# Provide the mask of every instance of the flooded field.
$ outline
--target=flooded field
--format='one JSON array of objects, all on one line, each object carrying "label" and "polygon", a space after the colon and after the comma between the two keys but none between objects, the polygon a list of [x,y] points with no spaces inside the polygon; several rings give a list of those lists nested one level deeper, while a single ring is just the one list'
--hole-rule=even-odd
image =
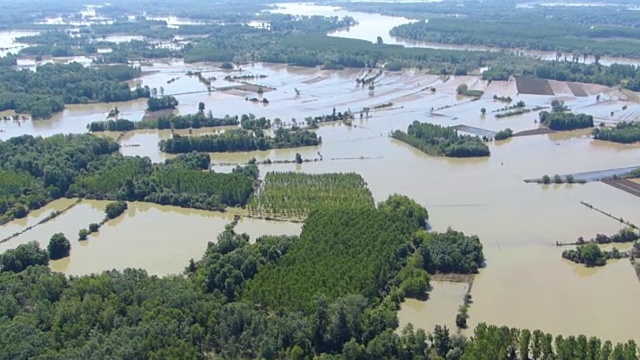
[{"label": "flooded field", "polygon": [[[71,275],[80,275],[100,272],[112,269],[122,270],[128,267],[143,268],[151,274],[160,275],[181,273],[191,258],[200,259],[204,252],[209,241],[216,241],[216,236],[233,220],[234,210],[224,213],[197,210],[143,203],[129,203],[129,208],[123,215],[104,224],[98,233],[93,234],[85,241],[78,241],[78,231],[93,222],[98,223],[104,218],[104,208],[108,202],[84,200],[65,213],[18,236],[0,245],[0,252],[34,240],[38,241],[41,247],[46,247],[51,236],[59,232],[64,233],[71,243],[71,255],[66,258],[51,262],[52,269]],[[252,241],[263,235],[300,235],[301,224],[297,224],[253,219],[243,219],[237,225],[236,232],[250,234]],[[56,201],[37,211],[32,212],[27,218],[15,221],[0,227],[0,238],[5,238],[25,228],[38,222],[53,210],[61,210],[74,203],[76,199]]]},{"label": "flooded field", "polygon": [[[389,16],[372,13],[356,12],[346,10],[336,6],[322,5],[300,2],[302,3],[286,3],[276,4],[277,8],[270,12],[307,16],[336,16],[340,17],[349,16],[357,21],[356,25],[348,29],[343,29],[332,32],[329,36],[363,40],[375,42],[379,35],[385,44],[402,45],[406,47],[416,47],[449,50],[498,51],[503,51],[503,49],[483,46],[444,44],[410,40],[391,36],[389,33],[391,29],[397,26],[414,22],[415,20],[397,16]],[[547,60],[556,60],[556,51],[543,51],[524,49],[510,49],[506,50],[518,56],[527,56]],[[639,60],[617,57],[611,57],[603,56],[598,62],[607,66],[614,63],[629,64],[637,64]],[[590,63],[596,62],[594,56],[588,56],[585,62]]]},{"label": "flooded field", "polygon": [[[298,152],[307,160],[322,157],[323,161],[300,164],[260,165],[260,171],[355,172],[363,175],[377,202],[394,193],[406,194],[428,208],[433,229],[440,232],[450,227],[481,237],[488,265],[476,278],[472,293],[474,302],[469,310],[471,327],[479,322],[540,329],[553,333],[593,335],[619,342],[631,338],[640,341],[639,322],[640,283],[628,261],[618,261],[597,269],[586,269],[563,260],[555,241],[568,242],[582,236],[589,239],[597,233],[611,234],[620,230],[621,224],[580,204],[580,200],[634,223],[640,223],[640,199],[603,183],[548,185],[526,184],[523,180],[549,174],[564,174],[640,166],[640,146],[615,144],[591,140],[588,130],[521,137],[490,143],[491,157],[479,159],[451,159],[431,157],[389,138],[388,134],[417,120],[449,126],[464,125],[497,132],[508,127],[515,132],[537,128],[537,111],[499,119],[491,112],[505,105],[492,99],[494,94],[524,101],[528,107],[549,106],[553,99],[564,100],[573,111],[590,113],[600,121],[610,123],[640,115],[638,98],[614,89],[581,86],[587,96],[566,84],[552,84],[553,95],[518,95],[515,82],[485,82],[474,76],[441,77],[414,71],[384,73],[373,91],[355,85],[361,70],[328,71],[257,63],[243,69],[243,73],[268,75],[252,83],[277,89],[264,94],[271,101],[267,106],[244,101],[251,93],[239,91],[209,91],[196,77],[186,76],[188,70],[203,71],[203,75],[216,77],[213,88],[235,84],[222,80],[230,72],[220,70],[217,64],[185,64],[180,61],[165,61],[142,67],[147,73],[137,83],[164,89],[166,94],[176,94],[180,114],[195,113],[201,100],[215,116],[249,113],[289,123],[303,123],[305,117],[350,110],[357,115],[352,127],[337,123],[322,125],[316,131],[323,140],[321,146],[260,152],[211,155],[214,163],[244,163],[254,157],[258,160],[293,159]],[[51,263],[54,269],[70,274],[83,274],[115,268],[143,267],[153,274],[180,273],[190,258],[198,258],[231,219],[233,215],[133,203],[124,215],[108,223],[84,243],[77,242],[77,230],[103,218],[104,202],[83,201],[61,216],[0,245],[0,251],[31,240],[46,242],[54,232],[64,232],[72,242],[71,257]],[[0,120],[0,140],[23,134],[49,136],[56,133],[83,133],[90,121],[103,120],[115,105],[121,110],[120,117],[140,121],[147,105],[144,99],[127,103],[74,105],[49,120]],[[452,325],[464,292],[460,284],[436,283],[428,302],[406,301],[399,314],[402,325],[409,321],[417,326],[429,328],[436,322]],[[123,154],[148,156],[157,163],[168,157],[158,151],[157,142],[172,135],[170,131],[142,131],[127,132],[121,140]],[[242,219],[236,230],[256,237],[263,234],[299,234],[301,225]],[[50,211],[70,205],[64,199],[0,228],[1,239],[43,219]],[[463,83],[486,94],[478,101],[456,96],[456,87]],[[360,119],[359,110],[392,101],[393,107],[370,111],[370,117]],[[190,135],[213,133],[222,129],[198,129]],[[368,36],[386,35],[379,28]],[[216,167],[214,171],[229,171],[230,167]],[[425,91],[434,86],[437,92]],[[479,110],[488,109],[484,117]]]},{"label": "flooded field", "polygon": [[437,325],[444,325],[451,329],[456,329],[455,318],[459,307],[463,304],[464,296],[468,288],[468,284],[464,283],[437,281],[431,281],[431,285],[432,289],[429,293],[429,299],[424,301],[413,299],[406,299],[401,305],[401,309],[399,312],[399,324],[398,331],[402,330],[407,324],[411,323],[415,328],[432,329]]}]

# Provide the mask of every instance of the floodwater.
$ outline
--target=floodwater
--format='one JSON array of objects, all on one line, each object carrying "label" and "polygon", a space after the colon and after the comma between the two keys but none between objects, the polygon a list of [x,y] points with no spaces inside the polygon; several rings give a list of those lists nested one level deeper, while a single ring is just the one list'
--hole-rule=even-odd
[{"label": "floodwater", "polygon": [[[54,233],[63,232],[71,244],[71,255],[66,258],[51,262],[51,269],[71,275],[80,275],[100,272],[112,269],[122,270],[128,267],[143,268],[151,274],[160,275],[181,273],[191,258],[198,260],[202,257],[208,242],[215,241],[217,237],[232,220],[235,213],[234,209],[224,213],[198,210],[144,203],[129,203],[129,208],[123,215],[104,224],[98,233],[93,234],[85,241],[78,241],[78,233],[81,228],[88,228],[89,223],[99,223],[104,217],[104,210],[108,201],[83,200],[65,213],[18,236],[0,245],[0,252],[34,240],[39,242],[42,248],[46,248],[49,240]],[[301,224],[242,218],[238,224],[235,232],[249,234],[252,242],[262,235],[300,235]],[[62,210],[76,201],[75,199],[63,199],[56,201],[37,211],[31,212],[27,218],[11,222],[0,227],[0,237],[5,238],[41,220],[53,210]]]},{"label": "floodwater", "polygon": [[[482,46],[462,45],[447,44],[424,42],[405,39],[392,36],[389,33],[391,29],[397,26],[410,23],[417,20],[396,16],[390,16],[372,13],[357,12],[349,11],[339,7],[326,5],[319,5],[311,3],[282,3],[270,12],[309,16],[317,15],[322,16],[336,16],[340,17],[349,16],[355,19],[358,24],[348,29],[341,29],[327,34],[331,36],[354,39],[365,40],[375,42],[379,35],[385,44],[402,45],[406,47],[418,47],[435,49],[489,51],[502,51],[502,49]],[[523,49],[510,49],[515,55],[528,56],[548,60],[556,59],[556,52],[550,51],[542,51]],[[637,64],[639,60],[617,57],[609,57],[603,56],[599,62],[604,65],[609,65],[613,63]],[[585,63],[592,63],[596,59],[591,56],[586,59]]]},{"label": "floodwater", "polygon": [[[555,243],[617,232],[622,224],[580,204],[584,202],[640,225],[640,199],[602,183],[545,186],[523,182],[529,178],[640,165],[640,146],[615,144],[591,140],[587,131],[520,137],[488,144],[493,156],[481,159],[450,159],[428,156],[387,136],[391,131],[405,128],[415,119],[443,125],[467,125],[495,131],[509,127],[516,131],[535,128],[536,112],[496,120],[491,111],[505,105],[492,99],[493,94],[525,101],[528,106],[548,106],[553,99],[563,99],[572,110],[606,117],[627,103],[629,113],[639,106],[619,91],[588,86],[588,98],[562,93],[554,96],[516,95],[514,83],[496,82],[488,84],[472,76],[443,78],[414,71],[386,73],[377,81],[375,91],[355,86],[360,70],[330,71],[263,64],[245,67],[244,73],[268,75],[255,83],[277,88],[264,94],[271,102],[266,106],[245,102],[244,95],[230,92],[209,92],[195,77],[185,76],[188,69],[204,70],[206,76],[216,76],[215,87],[226,73],[213,64],[187,64],[171,61],[143,68],[158,71],[141,77],[141,84],[164,88],[165,94],[204,91],[198,93],[178,95],[180,113],[194,113],[200,100],[216,115],[251,113],[287,123],[300,122],[306,117],[351,109],[356,115],[353,128],[336,123],[322,125],[315,132],[324,139],[320,147],[212,155],[213,163],[246,162],[251,159],[293,159],[297,151],[308,160],[322,157],[323,161],[300,164],[260,165],[262,175],[268,171],[357,172],[365,178],[377,202],[396,192],[411,197],[429,209],[431,226],[441,232],[450,227],[481,237],[488,265],[476,278],[472,293],[474,301],[470,309],[470,326],[482,322],[544,330],[556,334],[581,334],[620,341],[632,338],[640,342],[638,303],[640,299],[640,284],[628,261],[617,261],[597,269],[586,269],[563,260]],[[231,215],[133,203],[127,214],[106,224],[102,231],[81,245],[76,241],[79,229],[103,218],[103,203],[83,201],[69,212],[0,246],[2,250],[33,239],[46,241],[54,232],[64,232],[73,242],[71,258],[52,263],[53,268],[69,274],[82,274],[127,266],[142,267],[155,274],[180,273],[190,258],[199,258],[206,247],[231,219]],[[85,132],[87,122],[104,118],[113,104],[71,106],[51,121],[0,121],[2,139],[22,132],[45,136],[59,132]],[[447,301],[461,296],[455,285],[437,284],[428,303],[407,302],[399,314],[404,324],[409,319],[417,326],[430,328],[435,322],[453,323],[460,301]],[[160,162],[167,156],[158,152],[157,140],[171,136],[170,131],[138,131],[125,134],[121,141],[123,154],[148,156]],[[252,234],[297,234],[300,225],[242,219],[237,230]],[[147,104],[142,100],[118,105],[122,117],[139,121]],[[463,82],[473,89],[485,89],[485,95],[478,102],[456,97],[456,87]],[[393,107],[370,112],[371,118],[359,119],[359,110],[392,101]],[[12,223],[0,228],[9,235],[21,227]],[[194,137],[214,130],[194,130]],[[230,167],[216,167],[214,171],[229,171]],[[420,91],[434,85],[436,92]],[[482,106],[488,110],[484,117],[480,112]]]},{"label": "floodwater", "polygon": [[444,325],[451,329],[456,329],[455,317],[458,312],[459,307],[463,305],[464,296],[468,288],[468,284],[455,282],[431,281],[430,284],[432,288],[427,301],[423,301],[414,299],[406,299],[402,302],[400,310],[398,314],[399,318],[399,324],[398,331],[402,330],[407,324],[411,323],[416,328],[431,330],[437,325]]},{"label": "floodwater", "polygon": [[29,45],[16,42],[16,38],[27,36],[34,36],[41,32],[37,31],[9,30],[11,31],[0,31],[0,56],[5,56],[9,53],[16,54],[22,49]]}]

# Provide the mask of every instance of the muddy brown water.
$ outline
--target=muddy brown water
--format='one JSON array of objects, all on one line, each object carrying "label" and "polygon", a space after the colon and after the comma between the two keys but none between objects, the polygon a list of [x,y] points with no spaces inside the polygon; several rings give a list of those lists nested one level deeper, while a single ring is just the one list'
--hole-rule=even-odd
[{"label": "muddy brown water", "polygon": [[[640,297],[640,283],[627,261],[619,261],[597,269],[587,269],[562,260],[561,251],[554,242],[593,237],[597,233],[615,233],[621,224],[581,205],[581,200],[633,223],[640,223],[640,199],[601,183],[544,186],[522,182],[528,178],[639,165],[640,146],[593,141],[585,131],[521,137],[489,144],[493,156],[480,159],[450,159],[428,156],[387,136],[390,131],[406,128],[414,119],[445,125],[463,124],[495,131],[510,127],[516,132],[535,128],[536,112],[497,120],[490,111],[505,105],[490,98],[495,94],[525,101],[528,106],[548,106],[553,99],[563,98],[572,109],[608,118],[611,110],[623,114],[638,111],[640,107],[615,90],[602,91],[599,103],[592,92],[589,97],[562,96],[516,95],[514,83],[494,82],[490,86],[471,76],[445,79],[412,71],[384,74],[373,92],[356,86],[355,79],[362,71],[325,71],[264,64],[246,67],[244,71],[269,76],[256,82],[278,89],[265,95],[272,102],[266,106],[248,103],[240,96],[217,92],[178,96],[180,113],[193,113],[201,100],[217,116],[246,113],[281,119],[287,124],[310,115],[329,114],[333,109],[356,111],[390,101],[394,103],[392,110],[370,111],[371,118],[354,121],[355,128],[333,123],[315,130],[324,140],[319,147],[212,155],[213,162],[245,162],[252,158],[293,159],[297,151],[305,158],[324,157],[322,162],[260,166],[262,174],[268,171],[357,172],[365,178],[377,202],[396,192],[415,198],[430,211],[430,223],[437,232],[450,227],[481,237],[488,264],[475,279],[469,325],[481,322],[540,329],[553,333],[593,335],[619,342],[631,338],[640,341],[637,325],[640,315],[636,310]],[[84,244],[77,243],[77,230],[103,218],[103,202],[83,202],[65,214],[0,246],[0,251],[33,239],[45,242],[54,232],[64,232],[73,241],[70,258],[52,263],[52,268],[71,274],[84,274],[113,268],[142,267],[155,274],[180,273],[190,258],[199,258],[206,247],[231,219],[229,215],[133,203],[126,214],[110,223]],[[105,117],[112,104],[70,106],[58,118],[37,122],[0,121],[2,139],[21,133],[46,136],[58,132],[84,132],[88,122]],[[448,292],[446,284],[435,286],[430,303],[407,302],[399,314],[401,320],[428,329],[436,322],[453,323],[458,306],[458,290]],[[204,69],[220,79],[225,74],[213,64],[185,64],[170,61],[147,68],[160,71],[141,78],[142,84],[165,88],[166,93],[204,89],[197,79],[184,76],[187,69]],[[159,162],[168,157],[158,151],[157,140],[171,136],[169,131],[141,131],[124,134],[122,145],[140,145],[121,148],[126,155],[146,155]],[[253,235],[300,232],[300,227],[243,219],[238,228]],[[484,97],[475,102],[456,98],[456,86],[461,83],[487,90]],[[146,105],[143,100],[118,105],[125,117],[140,120]],[[47,211],[32,212],[27,219],[0,226],[0,235],[13,233]],[[419,90],[431,86],[437,89],[435,94]],[[373,160],[330,160],[363,157]],[[179,80],[167,85],[166,80],[180,76]],[[215,171],[230,171],[230,167],[217,167]],[[479,112],[483,106],[490,112],[483,116]],[[195,136],[211,129],[195,130]],[[629,106],[625,112],[620,111],[623,103]],[[302,91],[297,98],[295,87]],[[431,112],[430,108],[445,108]]]}]

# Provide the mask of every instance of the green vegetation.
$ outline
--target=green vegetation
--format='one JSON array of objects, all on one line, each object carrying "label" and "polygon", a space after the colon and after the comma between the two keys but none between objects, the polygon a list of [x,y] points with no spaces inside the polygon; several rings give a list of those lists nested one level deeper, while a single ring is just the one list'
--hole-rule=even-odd
[{"label": "green vegetation", "polygon": [[[552,17],[525,16],[523,10],[507,13],[501,12],[500,22],[493,19],[451,18],[430,18],[428,22],[422,21],[398,26],[391,31],[391,35],[413,40],[462,45],[478,45],[511,49],[522,48],[546,51],[556,51],[569,57],[576,57],[580,58],[594,54],[599,57],[603,55],[638,57],[640,53],[635,49],[635,38],[640,35],[640,31],[632,27],[599,26],[595,27],[585,24],[569,23],[565,20]],[[613,39],[616,41],[605,41]]]},{"label": "green vegetation", "polygon": [[611,128],[603,127],[593,129],[592,134],[594,139],[614,142],[626,144],[634,143],[640,141],[640,122],[621,122],[616,124],[616,126]]},{"label": "green vegetation", "polygon": [[266,174],[262,188],[255,193],[248,206],[250,212],[253,216],[304,219],[311,210],[316,207],[332,206],[365,207],[374,208],[373,198],[363,178],[356,173],[318,174],[309,174],[293,172],[280,173],[276,172],[270,172]]},{"label": "green vegetation", "polygon": [[562,81],[590,83],[612,86],[620,85],[624,88],[640,92],[640,70],[636,65],[614,64],[610,66],[605,66],[598,64],[586,64],[575,61],[544,61],[528,57],[512,56],[505,56],[500,58],[489,67],[482,75],[484,80],[508,80],[512,75]]},{"label": "green vegetation", "polygon": [[34,241],[27,242],[29,243],[19,245],[14,249],[7,250],[3,253],[0,253],[0,272],[21,272],[31,266],[42,265],[48,265],[49,257],[48,251],[40,248],[38,242]]},{"label": "green vegetation", "polygon": [[482,244],[477,236],[466,236],[462,233],[449,229],[444,233],[431,233],[421,232],[416,235],[418,243],[421,244],[420,250],[425,266],[425,270],[431,273],[451,273],[472,274],[477,273],[479,268],[483,265],[485,259],[482,250]]},{"label": "green vegetation", "polygon": [[49,257],[51,260],[55,260],[63,258],[69,256],[70,251],[71,247],[70,243],[63,233],[57,233],[52,236],[50,240],[47,248]]},{"label": "green vegetation", "polygon": [[245,152],[249,151],[299,147],[310,146],[315,146],[321,143],[321,139],[313,132],[306,130],[287,130],[279,127],[274,133],[274,137],[267,137],[262,131],[250,132],[243,130],[234,130],[226,131],[219,135],[185,136],[175,135],[170,139],[160,141],[159,146],[161,151],[173,154],[186,153],[195,151],[202,152]]},{"label": "green vegetation", "polygon": [[459,135],[455,129],[427,123],[421,123],[415,120],[408,128],[407,133],[397,130],[392,133],[392,137],[408,144],[418,149],[427,154],[435,156],[460,157],[476,157],[489,156],[490,152],[488,147],[480,138],[464,135]]},{"label": "green vegetation", "polygon": [[177,99],[172,96],[163,96],[157,97],[153,97],[149,98],[147,102],[148,106],[147,111],[155,111],[169,109],[174,109],[177,107],[178,103]]},{"label": "green vegetation", "polygon": [[[404,212],[394,207],[376,209],[365,203],[364,205],[318,208],[311,211],[306,221],[299,241],[294,244],[292,248],[277,264],[269,265],[262,269],[254,279],[248,282],[246,290],[246,299],[276,309],[312,313],[318,296],[322,294],[328,302],[350,294],[360,294],[368,299],[379,297],[387,284],[400,269],[403,261],[410,253],[410,235],[418,229],[415,222],[410,221]],[[413,203],[408,206],[420,209],[419,205]],[[427,214],[423,208],[421,214]]]},{"label": "green vegetation", "polygon": [[65,104],[76,104],[92,102],[103,102],[126,101],[150,96],[150,91],[148,87],[139,87],[131,91],[126,81],[134,78],[139,75],[141,69],[121,65],[96,68],[89,68],[75,62],[67,65],[59,64],[50,64],[39,66],[33,71],[27,69],[21,70],[15,70],[7,66],[0,66],[0,111],[9,110],[14,110],[19,113],[30,113],[33,118],[46,118],[57,112],[62,111]]},{"label": "green vegetation", "polygon": [[[402,214],[382,214],[373,208],[320,210],[310,217],[310,226],[305,228],[301,237],[260,237],[251,245],[247,235],[235,233],[231,225],[210,244],[201,261],[190,261],[183,276],[155,277],[142,270],[107,271],[101,274],[68,278],[47,268],[47,254],[33,242],[1,254],[0,291],[0,354],[7,359],[20,360],[43,358],[87,359],[91,358],[202,359],[206,353],[221,359],[297,359],[307,358],[330,359],[436,359],[491,360],[504,358],[508,348],[514,358],[528,359],[535,357],[551,359],[598,358],[631,360],[639,355],[635,342],[614,345],[609,342],[583,336],[554,337],[539,330],[532,331],[478,324],[471,338],[452,335],[446,327],[438,326],[428,335],[422,330],[408,326],[400,332],[395,331],[398,324],[396,312],[401,297],[398,290],[375,290],[372,299],[352,293],[357,289],[366,287],[351,280],[351,274],[375,280],[393,272],[388,269],[401,269],[389,284],[394,286],[408,274],[414,281],[402,281],[404,289],[427,289],[429,275],[415,270],[421,267],[418,254],[407,255],[406,237],[397,234],[411,234],[412,226],[405,222]],[[305,313],[275,311],[288,305],[279,303],[273,308],[264,308],[244,299],[253,294],[264,279],[280,265],[287,266],[292,263],[299,269],[318,270],[307,274],[286,273],[281,289],[293,275],[301,278],[290,291],[301,291],[305,299],[314,297]],[[354,254],[359,258],[381,259],[381,268],[367,267],[340,253],[346,244],[357,244],[361,252]],[[333,300],[322,293],[310,294],[315,289],[328,289],[324,284],[339,283],[340,292],[351,293]],[[397,196],[394,205],[384,206],[389,210],[403,203],[407,214],[419,210]],[[340,238],[335,243],[338,249],[315,240]],[[292,261],[306,255],[312,257],[305,263]],[[356,217],[350,210],[375,217]],[[396,260],[405,256],[407,260],[404,266]],[[276,289],[281,280],[266,285]],[[260,297],[260,304],[273,300]]]},{"label": "green vegetation", "polygon": [[62,197],[66,194],[70,187],[81,174],[89,173],[101,165],[111,155],[117,153],[118,145],[114,142],[109,140],[88,135],[56,135],[45,139],[28,136],[15,137],[5,141],[0,141],[0,175],[0,206],[0,223],[4,223],[13,219],[26,216],[29,210],[38,209],[52,200]]},{"label": "green vegetation", "polygon": [[[561,257],[580,264],[584,264],[589,267],[598,266],[604,266],[608,259],[619,259],[625,257],[640,255],[634,253],[640,250],[640,242],[636,241],[640,239],[640,235],[632,228],[624,228],[617,233],[611,236],[601,234],[597,234],[594,238],[587,242],[581,237],[575,243],[579,246],[574,250],[564,250]],[[607,251],[600,249],[599,244],[620,243],[627,243],[630,242],[636,242],[633,249],[629,252],[620,252],[617,248]]]},{"label": "green vegetation", "polygon": [[460,84],[456,89],[457,94],[472,97],[476,97],[478,98],[482,96],[484,92],[480,90],[469,90],[467,84]]},{"label": "green vegetation", "polygon": [[509,128],[502,130],[497,132],[495,136],[494,135],[494,139],[498,141],[503,140],[505,140],[512,137],[513,135],[513,131]]},{"label": "green vegetation", "polygon": [[104,167],[94,174],[80,178],[70,189],[70,193],[76,196],[100,199],[117,199],[131,201],[143,201],[189,208],[223,211],[226,206],[245,206],[253,189],[253,184],[258,171],[241,171],[228,174],[201,171],[210,168],[210,159],[208,154],[198,153],[189,153],[167,161],[161,165],[152,165],[148,158],[114,156]]},{"label": "green vegetation", "polygon": [[188,62],[210,61],[235,62],[256,61],[278,63],[285,63],[298,66],[314,67],[319,65],[331,69],[350,67],[360,68],[373,67],[386,63],[404,67],[418,67],[426,68],[435,73],[464,75],[469,71],[500,57],[498,53],[425,49],[421,48],[407,48],[395,45],[378,45],[367,41],[326,36],[326,32],[316,32],[308,19],[300,18],[294,25],[302,30],[293,33],[288,29],[281,31],[272,27],[272,30],[264,30],[242,25],[219,26],[213,33],[220,35],[199,41],[196,45],[185,48],[184,59]]},{"label": "green vegetation", "polygon": [[228,115],[222,118],[214,118],[210,110],[207,114],[200,112],[194,114],[180,115],[174,115],[162,116],[156,119],[139,121],[136,122],[124,119],[110,120],[93,122],[88,125],[88,129],[92,132],[111,131],[128,131],[136,129],[185,129],[192,128],[196,129],[206,127],[231,126],[238,125],[238,116],[232,117]]},{"label": "green vegetation", "polygon": [[[607,252],[600,249],[598,245],[593,242],[586,243],[588,244],[578,246],[576,250],[567,250],[563,251],[562,256],[564,258],[577,263],[583,264],[588,267],[599,266],[604,266],[609,258],[611,258]],[[614,247],[614,251],[619,252]]]},{"label": "green vegetation", "polygon": [[89,230],[88,230],[84,228],[80,230],[79,229],[78,237],[80,241],[83,241],[87,239],[90,234]]},{"label": "green vegetation", "polygon": [[584,114],[577,114],[559,111],[553,111],[551,112],[543,111],[539,113],[540,123],[545,126],[553,130],[559,131],[563,131],[594,127],[593,116]]},{"label": "green vegetation", "polygon": [[114,219],[119,216],[123,213],[128,209],[128,206],[126,202],[122,201],[118,201],[114,202],[108,203],[105,209],[106,218],[109,219]]},{"label": "green vegetation", "polygon": [[243,114],[240,120],[240,124],[243,129],[248,130],[256,131],[265,130],[271,128],[271,120],[267,119],[264,117],[257,118],[252,114],[247,115]]}]

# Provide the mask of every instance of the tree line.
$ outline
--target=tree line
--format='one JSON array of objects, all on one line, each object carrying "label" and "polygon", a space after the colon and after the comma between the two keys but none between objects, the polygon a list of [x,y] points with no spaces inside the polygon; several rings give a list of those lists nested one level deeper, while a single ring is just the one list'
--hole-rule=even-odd
[{"label": "tree line", "polygon": [[226,115],[221,118],[213,117],[211,110],[208,113],[198,112],[194,114],[161,116],[155,119],[137,121],[133,121],[125,119],[112,119],[104,121],[98,121],[90,123],[87,127],[90,132],[115,131],[128,131],[136,129],[187,129],[191,128],[196,129],[206,127],[231,126],[239,125],[238,116],[232,116]]},{"label": "tree line", "polygon": [[415,121],[408,126],[407,132],[396,130],[391,136],[416,148],[427,154],[435,156],[460,157],[478,157],[489,156],[490,152],[488,147],[480,138],[466,135],[459,135],[455,129],[438,125]]},{"label": "tree line", "polygon": [[640,123],[636,122],[619,122],[613,127],[602,127],[593,129],[592,134],[594,139],[627,144],[635,143],[640,141]]},{"label": "tree line", "polygon": [[267,137],[262,130],[253,132],[249,132],[241,129],[224,131],[224,133],[215,135],[191,136],[183,136],[175,134],[172,138],[159,141],[159,147],[161,151],[173,154],[188,153],[193,151],[204,152],[245,152],[250,151],[300,147],[309,146],[315,146],[321,143],[321,137],[319,137],[313,132],[306,130],[291,130],[280,128],[274,132],[274,137]]}]

